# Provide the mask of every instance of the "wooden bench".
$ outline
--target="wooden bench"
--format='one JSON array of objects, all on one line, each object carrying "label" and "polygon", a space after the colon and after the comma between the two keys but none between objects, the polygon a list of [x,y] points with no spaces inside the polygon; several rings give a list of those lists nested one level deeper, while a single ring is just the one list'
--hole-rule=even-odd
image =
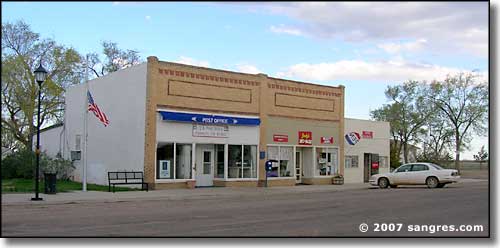
[{"label": "wooden bench", "polygon": [[115,185],[137,184],[141,184],[142,186],[142,190],[144,190],[148,191],[148,184],[144,182],[144,177],[143,172],[126,171],[122,172],[118,171],[116,172],[108,172],[108,191],[111,192],[111,184],[113,187],[113,194],[115,191]]}]

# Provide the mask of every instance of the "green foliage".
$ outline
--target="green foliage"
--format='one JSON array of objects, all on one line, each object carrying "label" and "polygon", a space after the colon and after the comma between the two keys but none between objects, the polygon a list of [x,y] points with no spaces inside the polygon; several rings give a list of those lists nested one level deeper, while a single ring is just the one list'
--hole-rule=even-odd
[{"label": "green foliage", "polygon": [[[401,85],[388,86],[385,92],[387,98],[391,103],[383,105],[381,108],[371,111],[370,116],[377,121],[385,121],[390,122],[391,127],[390,131],[394,142],[394,149],[398,155],[403,151],[405,163],[408,162],[409,145],[419,141],[419,133],[432,112],[430,104],[424,99],[425,84],[417,81],[408,81]],[[396,160],[399,161],[399,155]]]},{"label": "green foliage", "polygon": [[[33,151],[26,149],[22,149],[6,156],[1,162],[1,169],[2,179],[19,178],[31,179],[34,178],[36,165],[36,156]],[[69,179],[70,176],[75,167],[73,166],[71,161],[63,159],[59,156],[52,158],[43,152],[40,155],[40,176],[42,177],[44,173],[57,173],[59,179]]]},{"label": "green foliage", "polygon": [[401,165],[399,153],[397,149],[395,149],[395,147],[391,145],[390,150],[390,167],[394,169],[400,166]]},{"label": "green foliage", "polygon": [[489,156],[488,152],[485,149],[484,144],[481,148],[481,149],[477,154],[473,155],[473,156],[476,161],[480,161],[482,162],[488,160]]},{"label": "green foliage", "polygon": [[455,149],[456,153],[455,158],[455,168],[460,171],[460,152],[467,148],[471,138],[471,134],[475,133],[482,136],[486,135],[488,116],[488,104],[489,106],[488,86],[486,82],[478,82],[479,76],[472,73],[460,73],[453,76],[449,76],[443,81],[435,81],[430,86],[429,100],[433,102],[437,109],[446,116],[445,123],[451,127],[453,131]]},{"label": "green foliage", "polygon": [[[26,149],[21,150],[8,155],[4,158],[3,158],[1,162],[2,178],[25,178],[27,179],[34,178],[35,170],[35,165],[36,157],[34,152],[30,150]],[[44,166],[47,162],[45,156],[41,156],[40,161],[40,167]]]},{"label": "green foliage", "polygon": [[64,107],[64,91],[70,85],[79,83],[82,79],[82,69],[80,55],[73,49],[62,46],[50,39],[41,39],[39,34],[33,32],[26,23],[21,21],[14,23],[2,23],[2,72],[1,76],[2,86],[2,126],[2,138],[10,138],[5,143],[2,139],[2,146],[19,148],[19,144],[26,149],[32,149],[33,135],[36,130],[36,116],[38,105],[38,85],[34,78],[33,72],[41,63],[48,72],[48,76],[41,88],[41,108],[40,127],[45,123],[61,121]]},{"label": "green foliage", "polygon": [[2,179],[11,178],[24,178],[28,179],[34,177],[35,169],[34,171],[35,156],[34,152],[24,149],[17,152],[8,155],[4,158],[2,158],[1,165],[1,169]]}]

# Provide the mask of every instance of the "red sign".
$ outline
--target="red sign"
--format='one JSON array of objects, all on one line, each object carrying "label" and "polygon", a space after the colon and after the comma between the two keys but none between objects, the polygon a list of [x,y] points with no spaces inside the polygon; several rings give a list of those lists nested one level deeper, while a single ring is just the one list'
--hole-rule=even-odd
[{"label": "red sign", "polygon": [[333,144],[334,140],[333,137],[321,137],[320,140],[321,144]]},{"label": "red sign", "polygon": [[312,145],[312,132],[308,131],[299,131],[298,134],[298,141],[299,145]]},{"label": "red sign", "polygon": [[371,131],[362,131],[362,137],[366,139],[373,139],[373,132]]},{"label": "red sign", "polygon": [[276,142],[288,142],[288,135],[278,135],[280,134],[276,135],[277,134],[273,135],[273,141]]},{"label": "red sign", "polygon": [[378,169],[379,167],[379,163],[377,162],[372,162],[372,169]]}]

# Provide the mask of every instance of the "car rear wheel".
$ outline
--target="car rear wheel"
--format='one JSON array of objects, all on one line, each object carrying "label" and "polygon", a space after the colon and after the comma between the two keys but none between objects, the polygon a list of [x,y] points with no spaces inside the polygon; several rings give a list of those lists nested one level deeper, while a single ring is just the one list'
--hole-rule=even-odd
[{"label": "car rear wheel", "polygon": [[389,182],[388,182],[387,178],[380,178],[378,182],[379,187],[385,189],[383,188],[387,188],[389,186]]},{"label": "car rear wheel", "polygon": [[434,188],[438,187],[439,183],[438,179],[435,177],[428,177],[426,180],[426,184],[428,187],[429,188]]}]

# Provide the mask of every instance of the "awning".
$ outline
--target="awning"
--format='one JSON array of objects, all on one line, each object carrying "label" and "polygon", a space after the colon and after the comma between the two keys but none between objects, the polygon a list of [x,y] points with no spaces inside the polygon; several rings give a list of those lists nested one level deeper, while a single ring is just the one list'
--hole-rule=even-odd
[{"label": "awning", "polygon": [[260,125],[260,118],[250,118],[216,115],[200,114],[179,112],[163,111],[159,111],[162,117],[162,120],[169,121],[188,122],[192,123],[215,124],[239,125],[252,126],[256,126]]}]

